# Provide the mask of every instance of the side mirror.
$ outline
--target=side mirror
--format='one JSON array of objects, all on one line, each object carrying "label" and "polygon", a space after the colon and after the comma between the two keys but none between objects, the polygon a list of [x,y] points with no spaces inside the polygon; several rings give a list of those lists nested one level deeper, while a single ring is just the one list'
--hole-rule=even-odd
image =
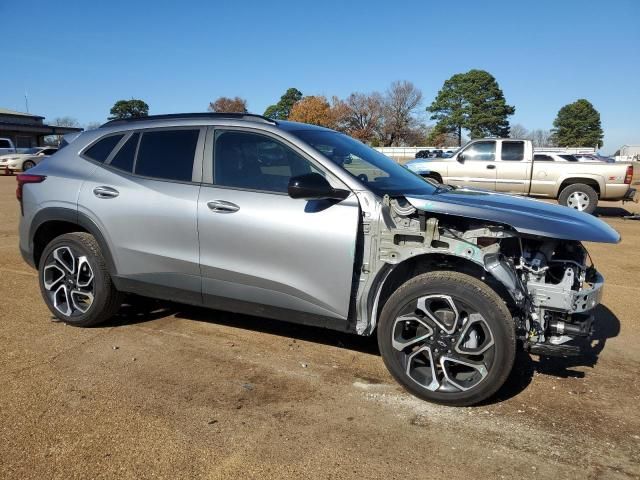
[{"label": "side mirror", "polygon": [[456,159],[456,160],[461,163],[464,163],[465,159],[465,157],[464,153],[459,153]]},{"label": "side mirror", "polygon": [[288,195],[292,198],[296,199],[315,200],[328,199],[341,200],[345,198],[349,195],[349,191],[333,188],[323,176],[317,173],[309,173],[290,178],[288,186]]}]

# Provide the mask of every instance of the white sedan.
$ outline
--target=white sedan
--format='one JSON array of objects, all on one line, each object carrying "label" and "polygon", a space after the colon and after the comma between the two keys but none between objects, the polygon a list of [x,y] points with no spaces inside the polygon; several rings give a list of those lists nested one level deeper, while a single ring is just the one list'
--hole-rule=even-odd
[{"label": "white sedan", "polygon": [[0,170],[7,170],[16,171],[20,170],[25,171],[33,167],[43,159],[53,154],[57,151],[57,147],[33,147],[21,153],[13,153],[0,156]]}]

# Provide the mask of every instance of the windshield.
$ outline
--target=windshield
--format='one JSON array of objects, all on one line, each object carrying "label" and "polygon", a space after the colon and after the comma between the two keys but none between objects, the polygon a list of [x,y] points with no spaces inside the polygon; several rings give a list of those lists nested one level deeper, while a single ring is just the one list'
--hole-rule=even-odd
[{"label": "windshield", "polygon": [[375,150],[352,138],[338,132],[310,130],[299,130],[292,133],[310,145],[364,184],[377,195],[382,196],[386,194],[392,196],[415,194],[431,194],[436,191],[437,187]]}]

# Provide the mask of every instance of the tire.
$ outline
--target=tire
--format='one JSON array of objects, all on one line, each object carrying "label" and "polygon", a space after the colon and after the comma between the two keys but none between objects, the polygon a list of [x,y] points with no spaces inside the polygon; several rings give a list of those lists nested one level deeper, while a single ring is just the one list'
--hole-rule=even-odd
[{"label": "tire", "polygon": [[558,198],[558,203],[564,206],[591,214],[595,211],[598,201],[598,194],[591,186],[584,184],[577,183],[568,186],[563,189]]},{"label": "tire", "polygon": [[55,238],[45,247],[39,263],[39,281],[42,296],[51,312],[59,319],[70,325],[82,327],[94,326],[104,322],[114,315],[122,303],[123,295],[116,290],[97,242],[89,233],[77,232],[62,235]]},{"label": "tire", "polygon": [[427,173],[429,174],[421,174],[419,175],[426,179],[431,179],[440,184],[442,183],[442,178],[437,174]]},{"label": "tire", "polygon": [[420,275],[406,282],[393,293],[384,306],[377,331],[378,342],[384,363],[391,374],[404,388],[417,397],[431,402],[453,406],[469,406],[489,398],[504,384],[513,366],[515,355],[515,323],[503,300],[488,285],[473,277],[459,272],[437,271]]},{"label": "tire", "polygon": [[36,163],[31,160],[27,160],[23,163],[22,167],[22,171],[26,171],[34,167],[35,167]]}]

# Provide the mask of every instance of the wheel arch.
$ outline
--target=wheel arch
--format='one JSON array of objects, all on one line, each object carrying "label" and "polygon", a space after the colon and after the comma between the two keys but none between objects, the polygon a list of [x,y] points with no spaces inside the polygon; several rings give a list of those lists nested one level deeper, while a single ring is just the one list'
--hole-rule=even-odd
[{"label": "wheel arch", "polygon": [[556,196],[560,195],[564,189],[572,185],[578,184],[582,184],[587,185],[593,188],[599,196],[604,193],[604,189],[600,182],[597,178],[589,177],[572,177],[563,179],[559,186]]},{"label": "wheel arch", "polygon": [[50,207],[39,211],[35,216],[31,224],[29,236],[34,265],[37,268],[43,251],[47,244],[52,240],[58,236],[66,233],[79,232],[85,232],[90,234],[95,238],[99,245],[107,266],[109,272],[112,276],[116,274],[115,264],[109,248],[104,236],[97,225],[86,215],[71,209],[58,207]]},{"label": "wheel arch", "polygon": [[379,316],[385,304],[394,291],[404,283],[421,274],[436,270],[457,271],[481,280],[486,283],[503,299],[510,310],[518,309],[504,285],[477,263],[465,258],[450,254],[440,253],[427,253],[407,259],[399,264],[389,266],[380,270],[372,290],[375,294],[370,304],[369,324],[367,334],[374,334]]}]

